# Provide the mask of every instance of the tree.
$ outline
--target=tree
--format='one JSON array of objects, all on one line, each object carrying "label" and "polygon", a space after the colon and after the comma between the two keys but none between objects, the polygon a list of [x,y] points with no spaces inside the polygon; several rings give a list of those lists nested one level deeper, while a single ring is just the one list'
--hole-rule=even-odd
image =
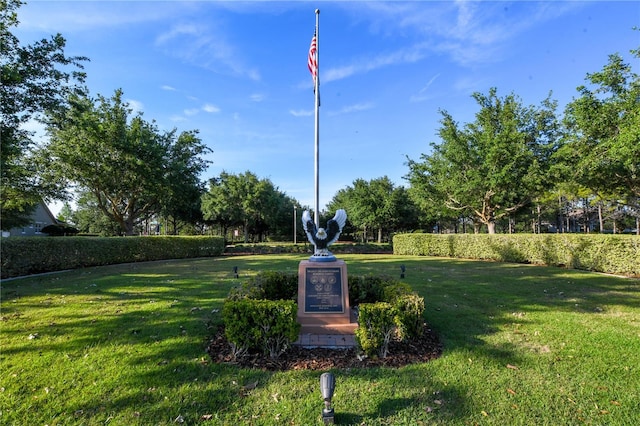
[{"label": "tree", "polygon": [[33,163],[28,151],[33,148],[32,133],[25,129],[24,125],[32,119],[36,119],[46,111],[60,110],[65,107],[65,100],[68,94],[83,91],[79,85],[84,82],[85,75],[81,71],[84,57],[67,57],[64,53],[66,40],[59,34],[26,46],[21,46],[18,38],[11,33],[11,28],[18,26],[17,10],[22,3],[18,0],[1,0],[0,5],[0,110],[1,117],[0,122],[0,206],[1,226],[4,231],[28,223],[31,212],[42,198],[62,198],[61,188],[40,177],[38,173],[38,165]]},{"label": "tree", "polygon": [[[600,72],[587,74],[586,81],[595,87],[589,88],[583,85],[577,88],[580,96],[566,106],[564,121],[568,131],[562,148],[558,154],[563,163],[567,178],[590,189],[602,199],[614,200],[624,206],[632,207],[640,216],[640,77],[632,71],[631,66],[625,63],[619,54],[611,54],[607,63]],[[635,57],[640,59],[640,49],[631,51]]]},{"label": "tree", "polygon": [[105,214],[101,210],[95,197],[91,192],[83,191],[78,194],[76,202],[77,206],[68,219],[81,233],[92,234],[97,234],[103,236],[112,236],[119,235],[122,231],[119,225]]},{"label": "tree", "polygon": [[234,226],[242,225],[242,219],[241,204],[243,195],[239,185],[237,183],[238,177],[222,171],[219,177],[210,179],[209,184],[209,191],[202,195],[201,207],[204,219],[220,226],[222,235],[226,238],[227,231]]},{"label": "tree", "polygon": [[218,178],[211,179],[209,191],[202,196],[202,211],[205,219],[221,226],[222,234],[226,236],[227,230],[233,226],[242,226],[244,233],[244,241],[248,243],[250,235],[255,236],[261,242],[267,234],[278,233],[278,228],[285,226],[290,230],[291,214],[294,205],[299,205],[276,188],[269,179],[260,179],[254,174],[248,171],[243,174],[235,175],[223,171]]},{"label": "tree", "polygon": [[65,202],[63,206],[57,216],[56,219],[60,221],[72,224],[74,224],[72,221],[73,210],[70,205],[69,202]]},{"label": "tree", "polygon": [[70,102],[70,108],[62,115],[49,115],[50,142],[41,152],[41,156],[49,159],[48,165],[52,175],[69,182],[81,191],[89,191],[93,196],[97,206],[107,217],[119,225],[122,234],[130,235],[134,234],[134,227],[140,220],[149,218],[160,213],[164,208],[178,210],[181,199],[177,192],[199,191],[198,175],[206,169],[208,162],[199,156],[209,150],[200,140],[195,131],[182,133],[176,140],[176,130],[160,133],[155,124],[143,120],[140,113],[130,119],[131,109],[122,100],[122,91],[117,90],[112,98],[108,99],[101,96],[95,101],[85,97],[74,96]]},{"label": "tree", "polygon": [[402,229],[410,229],[417,224],[415,209],[407,193],[403,187],[395,187],[388,177],[383,177],[370,180],[356,179],[351,187],[338,191],[329,204],[329,209],[334,211],[343,207],[347,212],[349,221],[355,226],[363,230],[363,240],[367,241],[367,229],[373,229],[377,231],[377,241],[382,242],[384,230],[390,233]]},{"label": "tree", "polygon": [[441,111],[442,118],[439,133],[441,144],[432,144],[433,154],[421,156],[422,162],[408,160],[409,171],[407,178],[416,192],[432,194],[434,202],[439,203],[461,215],[469,215],[487,227],[489,233],[494,233],[497,219],[513,214],[526,205],[548,184],[546,175],[553,153],[556,149],[559,127],[555,115],[556,104],[548,98],[543,101],[540,107],[524,107],[514,94],[501,98],[497,96],[497,89],[491,88],[488,95],[474,93],[473,97],[480,107],[474,122],[466,124],[462,129],[449,113]]},{"label": "tree", "polygon": [[174,144],[168,147],[169,166],[167,170],[167,184],[162,202],[162,214],[172,228],[167,232],[174,235],[179,233],[181,228],[188,224],[192,225],[202,221],[201,198],[205,190],[204,184],[199,180],[199,176],[205,167],[201,156],[210,151],[200,142],[197,131],[181,132]]}]

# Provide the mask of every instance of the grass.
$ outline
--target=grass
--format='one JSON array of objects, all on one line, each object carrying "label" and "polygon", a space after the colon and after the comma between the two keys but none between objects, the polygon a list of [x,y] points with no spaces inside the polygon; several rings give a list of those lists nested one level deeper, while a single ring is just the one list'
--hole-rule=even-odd
[{"label": "grass", "polygon": [[[162,425],[185,424],[307,425],[320,423],[319,372],[295,371],[274,373],[211,363],[205,351],[206,342],[220,318],[220,310],[228,290],[239,281],[233,277],[233,266],[239,267],[240,279],[263,270],[296,270],[303,255],[269,255],[171,261],[94,268],[2,282],[0,336],[0,425]],[[465,425],[585,424],[640,425],[640,281],[586,272],[534,266],[416,257],[372,255],[343,255],[351,274],[385,274],[399,277],[401,263],[406,266],[406,281],[426,299],[426,319],[440,335],[445,349],[441,359],[391,370],[387,368],[338,370],[334,403],[337,423],[376,425],[456,424]]]}]

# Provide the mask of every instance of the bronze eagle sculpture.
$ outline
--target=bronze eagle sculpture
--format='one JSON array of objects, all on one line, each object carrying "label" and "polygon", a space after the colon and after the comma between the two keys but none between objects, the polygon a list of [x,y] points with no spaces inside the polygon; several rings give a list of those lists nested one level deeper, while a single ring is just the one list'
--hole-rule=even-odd
[{"label": "bronze eagle sculpture", "polygon": [[339,208],[336,212],[334,217],[327,222],[326,228],[317,228],[308,211],[304,211],[302,217],[303,227],[310,243],[314,245],[315,249],[312,259],[321,260],[331,260],[336,259],[327,247],[337,241],[342,230],[346,223],[347,216],[345,210]]}]

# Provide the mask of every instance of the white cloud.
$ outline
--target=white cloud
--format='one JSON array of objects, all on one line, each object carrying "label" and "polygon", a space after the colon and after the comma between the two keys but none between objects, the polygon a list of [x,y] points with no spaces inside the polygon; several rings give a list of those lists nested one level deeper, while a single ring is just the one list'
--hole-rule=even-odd
[{"label": "white cloud", "polygon": [[251,95],[250,98],[253,102],[262,102],[266,97],[266,95],[260,93],[256,93]]},{"label": "white cloud", "polygon": [[170,55],[188,62],[192,64],[218,73],[247,78],[256,81],[261,79],[259,71],[251,66],[247,66],[244,60],[232,41],[228,40],[219,27],[214,28],[209,24],[202,24],[194,22],[176,24],[169,30],[157,36],[155,41],[156,45]]},{"label": "white cloud", "polygon": [[338,111],[332,111],[327,114],[332,116],[346,114],[363,111],[371,109],[374,107],[374,104],[370,102],[366,103],[362,103],[346,106]]},{"label": "white cloud", "polygon": [[322,82],[328,82],[343,79],[353,75],[365,73],[381,68],[400,64],[413,63],[418,61],[424,58],[426,54],[424,47],[420,45],[413,46],[367,58],[359,58],[351,64],[327,69],[321,78]]},{"label": "white cloud", "polygon": [[314,111],[312,110],[290,110],[289,113],[295,117],[305,117],[310,116],[314,114]]},{"label": "white cloud", "polygon": [[216,113],[220,112],[220,108],[212,104],[206,103],[202,108],[203,111],[210,113]]},{"label": "white cloud", "polygon": [[71,4],[51,1],[38,1],[25,4],[19,11],[20,27],[24,29],[35,29],[47,32],[61,32],[65,34],[81,31],[98,31],[102,28],[120,27],[130,25],[138,25],[145,22],[155,22],[172,18],[188,9],[193,9],[199,6],[182,2],[155,2],[151,8],[148,2],[120,2],[76,1]]},{"label": "white cloud", "polygon": [[479,79],[471,77],[464,77],[459,79],[453,84],[453,88],[459,93],[466,94],[471,94],[477,91],[481,91],[487,88],[489,84],[485,79]]},{"label": "white cloud", "polygon": [[200,110],[199,108],[193,108],[189,109],[186,109],[183,111],[186,116],[193,116],[197,114]]},{"label": "white cloud", "polygon": [[173,115],[169,117],[169,120],[173,122],[181,122],[186,121],[186,118],[180,115]]},{"label": "white cloud", "polygon": [[177,89],[171,86],[167,85],[163,85],[162,87],[161,85],[161,89],[167,91],[176,91]]},{"label": "white cloud", "polygon": [[517,2],[517,5],[510,2],[498,1],[493,2],[456,0],[451,2],[359,2],[351,4],[345,3],[344,7],[352,13],[354,19],[368,23],[370,32],[392,37],[400,35],[416,40],[413,46],[406,54],[400,51],[373,58],[373,65],[361,60],[362,65],[349,65],[335,69],[335,80],[344,77],[400,62],[409,62],[422,59],[434,52],[447,55],[454,61],[464,66],[472,66],[483,63],[499,61],[511,42],[519,35],[551,20],[555,19],[581,7],[587,2],[570,1],[560,2]]},{"label": "white cloud", "polygon": [[429,99],[427,92],[430,87],[434,82],[440,75],[439,73],[438,73],[431,78],[424,87],[419,90],[417,94],[411,96],[410,99],[411,102],[420,102]]},{"label": "white cloud", "polygon": [[142,113],[144,110],[144,106],[142,102],[136,100],[130,99],[125,100],[125,102],[130,106],[128,107],[132,110],[133,114]]}]

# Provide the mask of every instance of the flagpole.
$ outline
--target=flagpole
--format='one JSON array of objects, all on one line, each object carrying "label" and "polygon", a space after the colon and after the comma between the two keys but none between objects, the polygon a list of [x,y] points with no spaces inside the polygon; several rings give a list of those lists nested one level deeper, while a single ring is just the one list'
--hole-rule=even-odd
[{"label": "flagpole", "polygon": [[315,54],[316,66],[316,75],[314,84],[315,100],[315,135],[314,154],[315,165],[314,169],[315,191],[315,204],[314,219],[316,228],[319,228],[319,95],[319,19],[320,9],[315,9],[316,21],[316,27],[315,31],[316,41],[316,50]]}]

